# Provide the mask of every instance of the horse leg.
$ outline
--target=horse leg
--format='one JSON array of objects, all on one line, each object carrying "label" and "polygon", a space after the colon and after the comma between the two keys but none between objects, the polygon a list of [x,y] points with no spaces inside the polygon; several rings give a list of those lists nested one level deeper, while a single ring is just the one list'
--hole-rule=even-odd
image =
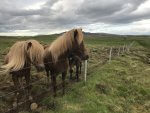
[{"label": "horse leg", "polygon": [[65,93],[65,80],[67,72],[63,72],[62,75],[62,82],[63,92],[63,96]]},{"label": "horse leg", "polygon": [[47,80],[47,86],[49,86],[50,80],[50,76],[49,72],[50,74],[49,70],[46,70]]},{"label": "horse leg", "polygon": [[79,67],[79,73],[81,74],[82,62],[80,62],[80,67],[79,65],[80,69]]},{"label": "horse leg", "polygon": [[17,78],[20,80],[18,80],[20,84],[20,87],[19,94],[21,98],[24,92],[23,79],[22,75],[21,77]]},{"label": "horse leg", "polygon": [[70,80],[72,80],[72,76],[73,70],[71,65],[70,67],[70,71],[69,69],[70,75]]},{"label": "horse leg", "polygon": [[26,84],[25,88],[27,89],[27,97],[30,101],[31,100],[33,99],[31,95],[31,91],[30,78],[30,73],[29,73],[25,75]]},{"label": "horse leg", "polygon": [[53,96],[56,97],[56,87],[57,89],[56,84],[56,75],[55,74],[51,74],[51,78],[53,89]]},{"label": "horse leg", "polygon": [[76,77],[78,83],[79,80],[79,65],[76,65]]},{"label": "horse leg", "polygon": [[15,89],[16,89],[14,98],[13,107],[17,107],[18,102],[19,98],[19,94],[20,86],[19,82],[18,77],[17,75],[12,75],[12,79],[14,84]]}]

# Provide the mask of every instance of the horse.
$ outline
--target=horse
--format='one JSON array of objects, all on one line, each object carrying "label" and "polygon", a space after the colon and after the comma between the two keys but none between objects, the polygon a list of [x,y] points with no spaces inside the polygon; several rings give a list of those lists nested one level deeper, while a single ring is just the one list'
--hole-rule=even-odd
[{"label": "horse", "polygon": [[70,80],[72,80],[73,67],[75,66],[76,68],[76,80],[79,81],[79,74],[81,74],[82,61],[80,57],[76,56],[73,56],[69,58],[69,68],[70,76]]},{"label": "horse", "polygon": [[[70,80],[72,80],[73,67],[75,66],[76,68],[76,79],[78,83],[79,79],[79,74],[81,74],[82,62],[83,60],[77,55],[71,54],[69,58],[69,68],[70,76]],[[85,48],[85,53],[88,54],[87,48],[86,50]]]},{"label": "horse", "polygon": [[46,48],[45,47],[44,57],[45,71],[46,69],[48,79],[49,79],[49,75],[51,75],[51,79],[53,88],[53,96],[56,97],[56,79],[57,75],[61,73],[62,75],[62,88],[63,86],[62,92],[64,95],[65,91],[65,80],[69,65],[69,61],[68,59],[71,54],[78,55],[81,59],[85,60],[88,59],[89,56],[88,55],[86,51],[85,53],[85,48],[84,44],[83,37],[82,29],[73,29],[71,30],[66,32],[51,43],[51,45]]},{"label": "horse", "polygon": [[13,44],[8,53],[5,57],[4,61],[4,65],[1,68],[4,70],[1,72],[6,73],[10,73],[12,75],[12,79],[15,87],[16,88],[15,95],[14,104],[18,103],[19,91],[21,87],[19,79],[20,80],[22,80],[23,77],[25,77],[26,85],[27,93],[27,97],[28,99],[32,99],[31,93],[30,76],[31,64],[32,64],[36,67],[37,71],[42,71],[44,68],[43,57],[44,53],[44,49],[43,47],[38,41],[34,40],[28,40],[24,41],[19,41],[14,44]]},{"label": "horse", "polygon": [[[76,55],[76,56],[72,54],[73,55],[70,55],[68,59],[69,61],[69,68],[70,76],[70,80],[72,80],[73,67],[75,66],[76,68],[76,76],[77,82],[79,80],[79,76],[77,75],[81,74],[82,62],[81,58],[80,57]],[[44,50],[45,49],[49,46],[45,44],[42,46],[44,46]],[[46,69],[46,73],[50,73],[48,71],[50,70]],[[47,74],[47,78],[49,78],[49,74]],[[46,80],[48,80],[47,83],[49,83],[49,79]]]}]

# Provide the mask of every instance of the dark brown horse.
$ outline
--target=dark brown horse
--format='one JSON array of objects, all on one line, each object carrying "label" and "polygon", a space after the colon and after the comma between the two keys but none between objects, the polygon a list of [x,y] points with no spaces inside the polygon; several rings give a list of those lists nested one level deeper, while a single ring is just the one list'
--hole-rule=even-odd
[{"label": "dark brown horse", "polygon": [[73,29],[65,33],[54,41],[55,42],[52,42],[50,46],[45,49],[44,58],[45,69],[46,69],[47,74],[48,78],[50,74],[51,76],[52,83],[54,94],[54,98],[56,95],[56,78],[59,73],[63,74],[62,75],[62,79],[63,93],[64,95],[65,89],[65,80],[69,65],[69,62],[68,57],[73,53],[74,55],[78,55],[80,58],[85,60],[88,59],[88,54],[86,54],[85,49],[86,51],[83,40],[83,36],[82,29]]},{"label": "dark brown horse", "polygon": [[[77,68],[76,69],[76,74],[75,72],[76,78],[76,80],[79,81],[79,74],[81,74],[82,62],[83,60],[78,56],[80,55],[75,55],[72,53],[69,58],[69,67],[70,77],[70,81],[72,79],[73,67]],[[88,54],[88,50],[87,52],[86,48],[84,52],[87,54]]]},{"label": "dark brown horse", "polygon": [[27,96],[29,99],[33,99],[32,98],[30,94],[30,88],[31,90],[30,81],[30,76],[31,64],[33,64],[39,72],[40,71],[44,68],[43,58],[44,50],[43,46],[37,41],[35,40],[28,40],[26,41],[19,41],[14,44],[10,49],[8,53],[5,58],[5,62],[3,66],[2,65],[3,73],[10,73],[12,76],[12,80],[13,80],[16,91],[15,92],[15,106],[18,100],[18,96],[20,91],[21,85],[20,81],[18,81],[22,79],[22,77],[25,77],[26,82],[26,86],[25,87],[27,90]]},{"label": "dark brown horse", "polygon": [[76,80],[79,81],[79,74],[81,74],[82,61],[80,57],[78,56],[71,56],[69,59],[69,68],[70,76],[70,80],[72,80],[73,68],[74,66],[76,69],[76,74],[75,72],[76,76]]}]

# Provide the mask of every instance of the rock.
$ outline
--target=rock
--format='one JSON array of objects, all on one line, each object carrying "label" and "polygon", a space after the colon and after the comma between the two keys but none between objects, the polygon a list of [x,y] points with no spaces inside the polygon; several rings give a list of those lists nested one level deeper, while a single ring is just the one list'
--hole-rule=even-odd
[{"label": "rock", "polygon": [[33,99],[33,97],[31,96],[29,96],[29,100],[32,101]]},{"label": "rock", "polygon": [[32,103],[30,107],[31,110],[33,111],[37,109],[38,107],[37,103]]},{"label": "rock", "polygon": [[13,104],[13,108],[16,108],[17,106],[17,102],[15,102],[17,101],[13,102],[12,106]]}]

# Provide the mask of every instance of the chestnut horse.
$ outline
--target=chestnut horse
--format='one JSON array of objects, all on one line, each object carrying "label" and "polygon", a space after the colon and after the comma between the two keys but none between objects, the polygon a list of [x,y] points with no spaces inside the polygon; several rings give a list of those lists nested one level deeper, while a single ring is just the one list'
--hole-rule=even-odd
[{"label": "chestnut horse", "polygon": [[12,79],[14,83],[15,89],[16,87],[15,98],[15,106],[17,101],[18,104],[18,95],[21,87],[19,79],[22,79],[22,77],[25,77],[26,83],[26,87],[25,87],[27,90],[27,96],[29,99],[33,99],[32,98],[30,94],[31,93],[30,90],[31,89],[30,82],[30,76],[31,64],[32,64],[36,67],[37,71],[41,71],[43,67],[44,70],[44,66],[43,59],[44,49],[43,47],[38,41],[34,40],[29,40],[25,41],[19,41],[14,44],[10,49],[8,53],[5,57],[4,65],[1,68],[4,70],[1,72],[6,73],[10,73],[12,75]]},{"label": "chestnut horse", "polygon": [[63,95],[65,92],[65,80],[69,65],[69,61],[68,58],[69,58],[71,54],[78,55],[80,58],[85,60],[88,59],[88,54],[85,53],[88,53],[84,51],[86,50],[85,48],[83,40],[83,36],[82,29],[73,29],[65,33],[61,36],[57,38],[54,42],[50,43],[52,44],[46,48],[44,54],[44,61],[45,67],[47,74],[47,76],[51,75],[52,87],[53,85],[54,98],[56,95],[56,79],[57,75],[61,73],[62,75],[62,79]]}]

